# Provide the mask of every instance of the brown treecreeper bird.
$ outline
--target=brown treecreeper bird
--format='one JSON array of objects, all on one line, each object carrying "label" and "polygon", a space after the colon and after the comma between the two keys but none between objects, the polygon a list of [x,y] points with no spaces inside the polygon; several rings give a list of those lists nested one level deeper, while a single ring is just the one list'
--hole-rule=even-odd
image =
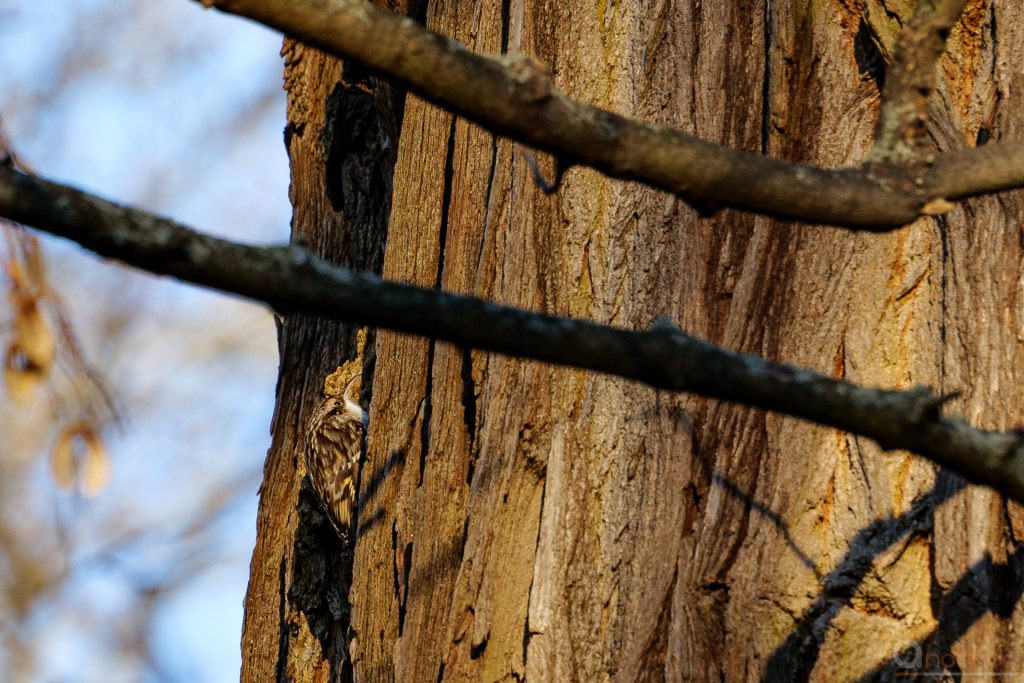
[{"label": "brown treecreeper bird", "polygon": [[319,495],[329,518],[343,539],[349,539],[355,520],[356,494],[362,440],[365,428],[365,414],[358,402],[348,395],[354,383],[354,379],[349,381],[339,395],[325,397],[315,408],[309,421],[306,435],[305,454],[306,465],[313,487]]}]

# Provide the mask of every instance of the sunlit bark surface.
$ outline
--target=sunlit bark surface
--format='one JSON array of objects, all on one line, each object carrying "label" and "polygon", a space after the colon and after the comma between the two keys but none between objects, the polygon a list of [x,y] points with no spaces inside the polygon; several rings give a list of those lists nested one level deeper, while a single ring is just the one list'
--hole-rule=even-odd
[{"label": "sunlit bark surface", "polygon": [[[378,335],[358,541],[351,578],[351,669],[337,663],[331,673],[366,681],[495,680],[859,680],[905,672],[911,665],[957,667],[964,672],[1024,671],[1018,633],[1021,511],[902,452],[887,453],[844,433],[738,407],[670,394],[604,376],[473,353],[441,343],[384,333]],[[724,345],[875,385],[929,385],[965,393],[951,408],[978,426],[1010,430],[1018,424],[1024,368],[1019,227],[1024,213],[1016,195],[975,200],[945,216],[881,236],[802,228],[726,211],[709,220],[664,194],[577,170],[551,198],[538,190],[521,149],[410,97],[404,106],[383,272],[389,278],[483,296],[509,304],[642,329],[664,313],[686,330]],[[830,166],[859,162],[870,147],[885,59],[911,3],[849,2],[460,3],[449,0],[427,6],[426,24],[483,52],[523,52],[550,66],[557,86],[578,98],[744,149]],[[302,679],[332,655],[340,662],[343,632],[318,641],[304,670],[294,644],[317,611],[292,597],[303,553],[316,553],[328,567],[346,557],[304,544],[295,445],[296,418],[326,372],[351,350],[350,333],[288,320],[282,336],[282,378],[243,643],[250,680]],[[954,33],[932,110],[931,136],[942,151],[1018,136],[1022,7],[973,1]],[[336,244],[327,204],[295,186],[296,230],[318,245]],[[324,70],[289,71],[312,93]],[[300,144],[313,144],[319,134],[307,123]],[[306,156],[308,174],[325,160]],[[292,137],[293,173],[300,149]]]}]

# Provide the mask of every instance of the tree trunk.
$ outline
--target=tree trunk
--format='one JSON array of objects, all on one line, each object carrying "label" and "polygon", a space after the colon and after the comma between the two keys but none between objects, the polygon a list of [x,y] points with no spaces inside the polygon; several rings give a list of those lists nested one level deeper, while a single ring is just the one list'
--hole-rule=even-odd
[{"label": "tree trunk", "polygon": [[[357,328],[307,315],[289,315],[278,326],[280,369],[272,428],[273,440],[266,460],[243,627],[242,682],[352,680],[347,654],[350,611],[347,596],[351,580],[352,548],[343,545],[324,513],[306,475],[302,453],[304,424],[323,392],[325,377],[346,360],[362,363],[365,388],[373,372],[372,332],[364,345],[369,351],[361,355]],[[390,205],[391,181],[404,96],[361,70],[287,38],[282,49],[289,114],[284,136],[291,164],[292,237],[305,242],[319,255],[357,270],[380,273]],[[403,11],[406,5],[395,3],[388,8]]]},{"label": "tree trunk", "polygon": [[[300,475],[298,426],[327,372],[354,353],[352,330],[305,319],[288,319],[283,328],[281,378],[245,620],[243,680],[324,680],[315,671],[362,681],[505,680],[850,680],[884,678],[919,668],[967,673],[1024,671],[1020,642],[1021,510],[904,452],[890,452],[840,431],[588,373],[499,357],[396,334],[379,333],[351,590],[345,552],[339,552]],[[538,190],[522,149],[410,97],[404,107],[383,269],[387,278],[478,295],[518,306],[643,329],[661,314],[713,342],[871,384],[904,387],[922,383],[965,393],[953,406],[977,426],[1011,429],[1024,398],[1024,291],[1020,237],[1024,208],[1015,194],[971,201],[952,213],[883,236],[819,230],[725,210],[708,219],[666,194],[575,170],[553,197]],[[886,57],[912,2],[755,0],[741,2],[547,3],[433,1],[426,10],[427,25],[482,52],[523,52],[550,66],[557,85],[575,97],[744,149],[830,166],[856,162],[870,147]],[[355,112],[375,83],[336,88],[340,66],[310,49],[287,47],[295,232],[328,254],[365,269],[378,265],[388,195],[359,189],[366,178],[388,178],[388,149],[356,154],[342,144],[342,174],[332,172],[329,140],[367,134]],[[953,33],[933,107],[932,137],[941,150],[1019,135],[1024,6],[974,1]],[[403,112],[378,94],[374,112]],[[348,635],[352,669],[342,663]]]}]

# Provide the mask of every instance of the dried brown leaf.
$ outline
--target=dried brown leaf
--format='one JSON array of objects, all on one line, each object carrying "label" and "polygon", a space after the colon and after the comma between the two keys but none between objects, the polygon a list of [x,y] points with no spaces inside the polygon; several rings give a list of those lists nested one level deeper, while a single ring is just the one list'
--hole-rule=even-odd
[{"label": "dried brown leaf", "polygon": [[75,449],[81,423],[75,423],[64,428],[59,435],[51,455],[50,468],[54,480],[60,488],[69,489],[73,486],[77,471],[77,464],[75,456]]},{"label": "dried brown leaf", "polygon": [[35,365],[16,342],[9,345],[5,354],[4,363],[4,382],[6,391],[11,400],[18,404],[23,405],[28,403],[34,398],[43,382],[45,373],[39,366]]},{"label": "dried brown leaf", "polygon": [[93,430],[85,438],[85,452],[81,461],[81,485],[83,495],[88,498],[96,497],[106,486],[110,479],[111,469],[110,459],[103,443]]},{"label": "dried brown leaf", "polygon": [[93,426],[87,422],[79,421],[67,425],[59,435],[51,457],[51,472],[56,483],[63,488],[71,488],[77,481],[81,492],[85,497],[92,498],[99,494],[105,487],[109,481],[111,470],[110,458],[102,441]]},{"label": "dried brown leaf", "polygon": [[28,299],[23,302],[18,311],[14,321],[15,339],[20,348],[32,363],[37,366],[45,373],[49,368],[55,356],[56,346],[54,334],[45,319],[36,300]]}]

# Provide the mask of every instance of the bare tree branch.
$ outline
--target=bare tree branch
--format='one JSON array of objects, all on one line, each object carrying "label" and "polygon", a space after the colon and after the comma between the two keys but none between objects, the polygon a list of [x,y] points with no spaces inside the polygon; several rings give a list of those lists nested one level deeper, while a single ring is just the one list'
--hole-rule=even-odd
[{"label": "bare tree branch", "polygon": [[922,159],[927,152],[927,140],[925,124],[927,119],[927,101],[936,85],[936,63],[943,53],[950,30],[961,14],[968,0],[921,0],[907,27],[901,32],[894,51],[893,63],[889,71],[881,101],[874,145],[868,156],[871,161],[906,162]]},{"label": "bare tree branch", "polygon": [[[788,219],[868,230],[886,230],[910,223],[920,216],[951,209],[944,201],[1024,186],[1024,164],[1014,165],[1020,152],[1004,155],[1005,165],[998,174],[985,169],[985,158],[971,153],[933,160],[942,182],[934,182],[930,163],[893,163],[887,154],[855,168],[827,169],[777,160],[707,142],[681,132],[625,117],[571,99],[556,89],[542,66],[527,57],[490,58],[471,53],[465,46],[361,0],[200,0],[204,5],[249,18],[402,82],[419,95],[491,130],[556,155],[563,169],[573,165],[588,165],[612,177],[635,180],[671,192],[706,212],[731,207]],[[888,149],[915,117],[923,85],[934,85],[934,66],[947,30],[965,0],[923,0],[932,10],[903,40],[908,55],[897,57],[903,72],[886,91],[885,125],[880,150]],[[976,181],[981,175],[991,182]]]},{"label": "bare tree branch", "polygon": [[1024,142],[1008,142],[946,153],[938,156],[930,169],[928,183],[936,196],[951,199],[962,198],[1017,188],[1024,186]]},{"label": "bare tree branch", "polygon": [[941,416],[941,406],[951,397],[937,397],[924,387],[901,392],[871,389],[798,368],[724,350],[682,332],[669,322],[659,322],[646,331],[632,331],[591,322],[530,312],[477,299],[387,281],[332,265],[298,246],[248,246],[204,235],[167,219],[124,206],[0,165],[0,216],[74,241],[99,254],[153,272],[267,303],[280,312],[305,312],[436,338],[464,346],[621,376],[664,389],[690,392],[784,413],[872,438],[886,449],[903,449],[919,453],[977,483],[986,484],[1020,502],[1024,502],[1024,444],[1018,434],[976,430],[960,420]]}]

